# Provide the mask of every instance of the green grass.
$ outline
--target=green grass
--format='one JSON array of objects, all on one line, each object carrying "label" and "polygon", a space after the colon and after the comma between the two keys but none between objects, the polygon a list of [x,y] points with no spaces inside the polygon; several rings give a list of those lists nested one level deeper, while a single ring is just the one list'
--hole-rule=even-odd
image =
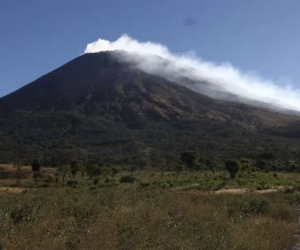
[{"label": "green grass", "polygon": [[181,187],[184,189],[195,189],[207,191],[209,190],[230,189],[248,188],[251,190],[263,190],[275,188],[300,188],[300,174],[296,173],[286,172],[282,172],[278,173],[272,172],[267,173],[263,172],[256,172],[244,174],[238,174],[235,180],[230,180],[226,172],[218,172],[214,173],[204,172],[185,172],[187,173],[182,173],[179,177],[174,175],[164,177],[159,179],[156,183],[165,183],[172,187],[174,186]]},{"label": "green grass", "polygon": [[[98,186],[103,187],[108,186],[125,185],[118,180],[123,176],[132,175],[135,179],[134,185],[147,186],[152,186],[169,189],[181,189],[186,190],[193,189],[205,191],[214,191],[222,189],[239,189],[246,188],[253,191],[258,190],[262,190],[286,188],[291,188],[300,189],[300,174],[291,172],[262,172],[239,173],[234,180],[229,179],[229,174],[224,171],[219,171],[214,173],[207,171],[183,172],[178,175],[177,173],[170,171],[161,172],[154,169],[147,169],[149,170],[131,172],[123,171],[114,176],[104,174],[99,179]],[[55,169],[49,168],[42,168],[43,179],[38,182],[39,185],[52,186],[59,186],[63,185],[61,175],[55,175]],[[34,182],[33,177],[29,167],[23,167],[22,170],[25,174],[21,180],[21,182],[16,185],[27,188],[35,188],[37,183]],[[2,179],[0,177],[0,187],[16,186],[15,169],[11,166],[1,166],[11,173],[10,178]],[[83,186],[91,185],[92,183],[87,176],[82,177],[80,173],[77,173],[76,180]],[[67,175],[65,183],[69,180],[71,180],[71,176]]]}]

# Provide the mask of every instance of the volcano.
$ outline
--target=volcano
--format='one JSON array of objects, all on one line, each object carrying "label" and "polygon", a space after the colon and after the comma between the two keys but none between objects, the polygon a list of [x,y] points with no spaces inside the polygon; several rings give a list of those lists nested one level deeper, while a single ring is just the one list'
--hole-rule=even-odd
[{"label": "volcano", "polygon": [[[152,152],[174,156],[184,150],[199,150],[206,154],[214,154],[220,156],[250,155],[260,150],[271,149],[280,154],[288,147],[293,150],[297,147],[300,135],[298,130],[300,118],[296,112],[279,109],[266,104],[247,100],[215,88],[213,83],[205,82],[197,83],[197,92],[193,81],[184,77],[173,81],[142,71],[118,58],[119,51],[109,51],[82,55],[16,91],[0,99],[0,157],[5,161],[14,158],[16,153],[28,158],[38,155],[48,155],[58,150],[71,150],[85,154],[98,152],[117,155],[148,154]],[[208,94],[213,88],[215,95]]]}]

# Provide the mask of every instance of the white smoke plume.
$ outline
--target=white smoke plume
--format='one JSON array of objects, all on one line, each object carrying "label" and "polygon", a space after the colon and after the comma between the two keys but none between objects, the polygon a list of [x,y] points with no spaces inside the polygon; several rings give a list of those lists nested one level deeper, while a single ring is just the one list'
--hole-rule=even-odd
[{"label": "white smoke plume", "polygon": [[[134,66],[148,73],[159,75],[171,80],[175,80],[184,77],[188,78],[199,84],[204,81],[212,83],[219,88],[235,95],[254,100],[267,103],[281,107],[290,109],[300,111],[300,90],[294,89],[289,85],[281,88],[278,83],[260,77],[254,73],[243,72],[229,63],[218,63],[201,60],[194,52],[189,52],[182,54],[175,54],[169,51],[167,47],[157,43],[149,42],[140,42],[124,34],[118,39],[112,42],[107,40],[101,39],[87,45],[84,53],[94,53],[104,51],[109,51],[120,50],[130,52],[125,54],[119,53],[120,58],[129,62]],[[214,93],[205,93],[212,96],[217,97]],[[197,91],[197,85],[192,88]]]}]

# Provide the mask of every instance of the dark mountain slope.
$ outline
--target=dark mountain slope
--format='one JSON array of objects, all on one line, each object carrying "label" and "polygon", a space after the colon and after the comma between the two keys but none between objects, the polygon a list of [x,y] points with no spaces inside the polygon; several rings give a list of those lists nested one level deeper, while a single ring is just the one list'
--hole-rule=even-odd
[{"label": "dark mountain slope", "polygon": [[204,153],[222,156],[253,154],[259,150],[267,150],[271,147],[279,154],[283,153],[288,144],[289,152],[297,148],[298,141],[297,136],[287,136],[285,128],[294,127],[295,122],[300,120],[298,116],[289,115],[251,106],[246,104],[222,101],[193,91],[185,87],[156,76],[150,75],[138,70],[133,70],[128,64],[120,62],[115,56],[113,52],[85,54],[16,91],[0,99],[0,157],[4,160],[12,159],[16,153],[28,158],[38,155],[50,155],[57,151],[66,150],[71,150],[85,154],[92,152],[119,155],[148,154],[155,152],[175,157],[177,153],[187,149],[195,149],[200,150]]}]

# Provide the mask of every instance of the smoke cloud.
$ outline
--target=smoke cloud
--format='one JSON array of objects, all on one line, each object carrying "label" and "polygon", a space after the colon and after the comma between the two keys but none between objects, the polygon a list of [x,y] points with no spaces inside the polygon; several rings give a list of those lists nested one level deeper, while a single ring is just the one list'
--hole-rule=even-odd
[{"label": "smoke cloud", "polygon": [[[288,84],[283,87],[283,83],[276,82],[263,78],[252,72],[244,72],[233,66],[228,62],[220,63],[205,61],[198,57],[195,52],[191,51],[186,53],[178,54],[173,53],[165,46],[158,43],[150,42],[141,42],[132,38],[125,34],[115,41],[111,41],[100,39],[87,45],[84,53],[94,53],[104,51],[124,51],[129,53],[118,52],[117,54],[121,60],[131,63],[131,65],[151,74],[155,74],[180,83],[192,89],[214,97],[225,98],[230,98],[228,93],[250,100],[267,103],[279,107],[300,111],[300,90],[294,89]],[[185,84],[184,79],[193,80],[193,84]],[[210,88],[203,87],[203,82],[210,83]]]}]

